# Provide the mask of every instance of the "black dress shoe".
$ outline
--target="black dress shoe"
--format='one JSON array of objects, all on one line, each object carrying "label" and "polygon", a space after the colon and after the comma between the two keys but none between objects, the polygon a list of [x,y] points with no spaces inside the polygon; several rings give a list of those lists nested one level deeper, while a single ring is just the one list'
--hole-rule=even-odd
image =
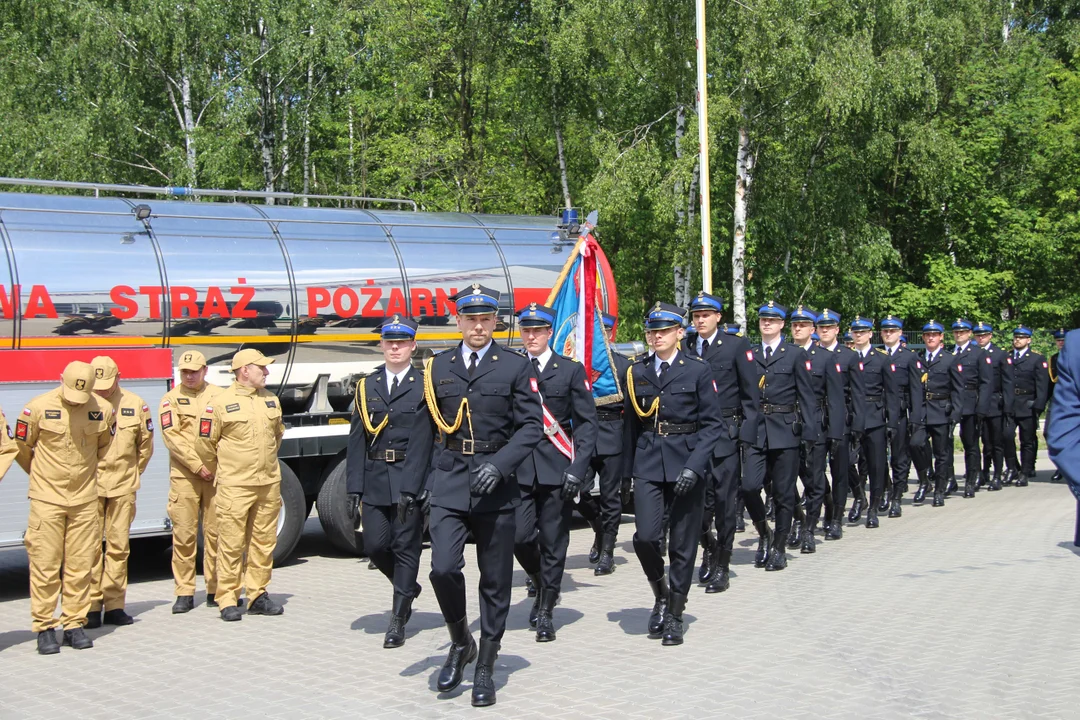
[{"label": "black dress shoe", "polygon": [[922,504],[929,489],[928,484],[920,482],[920,484],[913,497],[913,504]]},{"label": "black dress shoe", "polygon": [[715,556],[717,548],[717,541],[715,535],[711,531],[704,533],[701,539],[701,544],[703,550],[701,564],[698,574],[699,582],[704,583],[708,583],[715,571]]},{"label": "black dress shoe", "polygon": [[54,628],[39,632],[37,638],[37,650],[39,654],[45,655],[56,654],[60,652],[60,645],[56,637]]},{"label": "black dress shoe", "polygon": [[536,642],[550,642],[556,640],[556,635],[553,623],[553,609],[557,601],[558,593],[554,588],[544,588],[541,592],[541,601],[536,624]]},{"label": "black dress shoe", "polygon": [[650,586],[653,590],[655,602],[649,617],[648,624],[648,631],[651,636],[658,636],[663,632],[664,622],[664,618],[668,609],[668,599],[669,591],[666,577],[662,577],[659,581],[649,581]]},{"label": "black dress shoe", "polygon": [[1020,472],[1016,479],[1015,484],[1016,487],[1027,487],[1029,483],[1029,475],[1024,472]]},{"label": "black dress shoe", "polygon": [[177,596],[177,597],[172,608],[172,614],[183,614],[192,610],[194,606],[194,600],[193,596],[188,595],[186,596]]},{"label": "black dress shoe", "polygon": [[787,566],[786,549],[782,546],[777,544],[770,553],[765,568],[766,571],[777,571],[785,569]]},{"label": "black dress shoe", "polygon": [[403,646],[405,642],[405,627],[411,617],[412,596],[406,596],[395,593],[394,597],[391,621],[385,634],[383,647],[389,649]]},{"label": "black dress shoe", "polygon": [[124,626],[134,624],[134,619],[121,608],[108,611],[105,612],[102,619],[104,624],[119,626]]},{"label": "black dress shoe", "polygon": [[1013,469],[1007,469],[1003,477],[1002,482],[1002,486],[1009,486],[1013,485],[1017,476],[1017,470]]},{"label": "black dress shoe", "polygon": [[853,503],[848,515],[848,521],[852,523],[857,523],[861,518],[863,509],[865,508],[866,503],[865,499],[857,495],[853,500]]},{"label": "black dress shoe", "polygon": [[800,521],[793,521],[792,528],[787,541],[787,547],[793,549],[799,547],[801,543],[801,536],[803,523]]},{"label": "black dress shoe", "polygon": [[889,518],[898,518],[902,516],[901,498],[899,494],[895,494],[893,499],[890,505],[888,515]]},{"label": "black dress shoe", "polygon": [[759,535],[759,543],[755,555],[755,567],[760,568],[765,567],[769,553],[773,546],[774,540],[773,531],[768,525],[767,521],[754,522],[754,526]]},{"label": "black dress shoe", "polygon": [[991,478],[988,485],[987,490],[990,491],[1000,491],[1002,486],[1001,481],[1001,472],[995,472]]},{"label": "black dress shoe", "polygon": [[742,505],[740,503],[736,509],[735,526],[735,533],[740,533],[745,532],[746,528]]},{"label": "black dress shoe", "polygon": [[945,497],[943,493],[935,492],[933,498],[932,507],[940,507],[944,506],[945,502]]},{"label": "black dress shoe", "polygon": [[277,616],[283,614],[284,610],[283,606],[273,601],[268,594],[264,592],[251,603],[248,609],[248,614],[253,615],[258,615]]},{"label": "black dress shoe", "polygon": [[470,704],[475,707],[484,707],[494,705],[496,701],[496,691],[493,679],[493,666],[500,648],[500,644],[489,640],[481,639],[480,648],[477,658]]},{"label": "black dress shoe", "polygon": [[890,505],[891,493],[884,493],[879,502],[877,509],[879,513],[887,511]]},{"label": "black dress shoe", "polygon": [[959,490],[959,486],[956,479],[955,475],[949,478],[949,479],[947,488],[944,493],[946,498],[951,496],[951,495]]},{"label": "black dress shoe", "polygon": [[721,566],[718,571],[706,587],[704,591],[708,594],[713,594],[723,592],[729,589],[730,585],[730,574],[729,567],[725,566]]},{"label": "black dress shoe", "polygon": [[879,527],[878,511],[878,507],[872,507],[868,510],[866,522],[866,528],[871,529]]},{"label": "black dress shoe", "polygon": [[616,537],[613,535],[605,534],[602,540],[600,556],[593,574],[597,576],[608,575],[614,572],[616,568],[614,562],[613,554]]},{"label": "black dress shoe", "polygon": [[449,692],[456,688],[462,681],[465,667],[477,657],[477,646],[469,630],[467,617],[447,625],[451,639],[451,646],[446,660],[439,674],[437,682],[437,691],[442,692]]},{"label": "black dress shoe", "polygon": [[242,614],[239,607],[235,606],[224,607],[220,612],[220,616],[223,621],[230,622],[234,622],[242,620]]},{"label": "black dress shoe", "polygon": [[670,599],[669,608],[664,620],[662,646],[673,646],[683,644],[684,629],[683,624],[683,613],[687,599],[686,595],[673,594]]},{"label": "black dress shoe", "polygon": [[102,627],[102,611],[98,610],[99,611],[90,611],[87,615],[87,621],[85,627],[88,629],[96,629]]},{"label": "black dress shoe", "polygon": [[1051,478],[1050,483],[1058,483],[1063,482],[1064,478],[1063,474],[1061,470],[1055,470],[1055,471]]},{"label": "black dress shoe", "polygon": [[62,644],[79,650],[93,648],[93,643],[86,635],[82,627],[76,627],[76,628],[64,631],[63,636]]},{"label": "black dress shoe", "polygon": [[218,607],[219,605],[215,598],[215,593],[208,593],[206,597],[206,607]]},{"label": "black dress shoe", "polygon": [[837,519],[829,526],[827,531],[825,534],[825,540],[829,541],[842,539],[843,535],[843,524],[841,520]]},{"label": "black dress shoe", "polygon": [[[530,628],[536,629],[537,624],[537,620],[541,602],[541,592],[538,591],[533,595],[534,601],[530,610],[529,621]],[[538,590],[542,588],[542,582],[539,575],[531,575],[528,582]]]},{"label": "black dress shoe", "polygon": [[802,554],[812,554],[816,552],[816,545],[813,527],[808,527],[804,532],[800,552]]}]

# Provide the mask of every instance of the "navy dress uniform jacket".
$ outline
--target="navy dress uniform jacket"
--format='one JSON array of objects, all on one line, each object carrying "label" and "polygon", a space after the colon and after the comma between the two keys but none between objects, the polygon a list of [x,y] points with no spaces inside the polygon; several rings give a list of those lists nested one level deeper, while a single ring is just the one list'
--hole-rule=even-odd
[{"label": "navy dress uniform jacket", "polygon": [[1054,394],[1055,405],[1048,422],[1047,437],[1050,458],[1066,477],[1074,494],[1080,499],[1080,330],[1071,330],[1066,334],[1065,346],[1059,356]]},{"label": "navy dress uniform jacket", "polygon": [[976,414],[985,415],[985,409],[989,403],[988,397],[991,391],[992,377],[992,371],[990,367],[985,361],[985,351],[972,339],[964,351],[956,352],[957,361],[955,365],[963,380],[962,405],[961,417]]},{"label": "navy dress uniform jacket", "polygon": [[[372,425],[376,427],[389,415],[387,424],[373,441],[366,431],[355,402],[351,421],[346,461],[346,487],[348,493],[362,493],[364,502],[370,505],[387,506],[396,504],[401,492],[417,495],[423,490],[430,466],[433,442],[433,423],[424,400],[423,371],[411,367],[393,395],[389,393],[385,368],[381,366],[365,380],[366,403]],[[372,455],[377,453],[385,455],[386,451],[403,455],[403,459],[390,462],[384,459],[372,459]]]},{"label": "navy dress uniform jacket", "polygon": [[[722,330],[718,330],[702,358],[711,369],[711,376],[716,386],[724,427],[713,453],[716,458],[727,457],[737,452],[739,440],[749,443],[753,441],[751,420],[757,415],[759,401],[757,369],[748,340],[744,337],[725,334]],[[696,337],[684,340],[684,350],[688,356],[698,357]],[[741,419],[731,415],[737,409]]]},{"label": "navy dress uniform jacket", "polygon": [[1013,414],[1014,392],[1014,375],[1011,354],[991,343],[984,350],[984,364],[988,364],[991,374],[990,385],[985,404],[980,400],[980,414],[989,417],[998,417]]},{"label": "navy dress uniform jacket", "polygon": [[[633,361],[619,353],[612,351],[611,356],[618,386],[622,389],[623,401],[597,406],[598,424],[595,456],[621,456],[625,458],[631,458],[630,426],[626,421],[626,413],[632,411],[627,404],[625,382],[627,372]],[[622,478],[630,477],[631,469],[628,462],[617,477]]]},{"label": "navy dress uniform jacket", "polygon": [[853,431],[859,432],[879,428],[888,424],[887,408],[898,403],[894,396],[897,395],[888,354],[880,350],[872,349],[865,357],[859,359],[859,370],[862,374],[864,394],[862,397],[863,407],[859,423],[853,426]]},{"label": "navy dress uniform jacket", "polygon": [[[923,381],[927,425],[940,425],[959,422],[961,418],[961,409],[960,401],[963,390],[963,379],[954,366],[957,357],[947,352],[943,349],[939,349],[937,356],[932,362],[928,361],[924,350],[921,359],[924,366]],[[930,394],[947,397],[930,398]]]},{"label": "navy dress uniform jacket", "polygon": [[[811,386],[815,399],[813,410],[813,426],[818,429],[817,443],[823,443],[831,437],[831,416],[834,407],[840,415],[842,425],[845,421],[847,414],[845,395],[846,384],[844,367],[838,360],[836,354],[819,346],[812,346],[804,350],[810,361],[810,374]],[[845,428],[838,437],[844,437]]]},{"label": "navy dress uniform jacket", "polygon": [[[431,381],[439,411],[446,422],[453,424],[463,400],[468,399],[473,435],[469,436],[469,421],[466,416],[454,437],[487,442],[505,442],[504,446],[492,453],[485,452],[468,455],[447,448],[448,437],[439,438],[434,452],[429,483],[431,505],[459,511],[492,512],[518,506],[521,499],[514,472],[543,438],[542,412],[538,385],[531,363],[524,357],[492,341],[471,378],[461,352],[461,344],[434,357],[431,364]],[[504,477],[490,495],[473,495],[470,490],[470,481],[477,468],[485,462],[492,463]]]},{"label": "navy dress uniform jacket", "polygon": [[[652,355],[632,364],[630,371],[633,377],[637,401],[642,411],[647,411],[659,397],[659,409],[655,416],[643,420],[634,412],[627,388],[628,404],[627,420],[631,427],[630,437],[634,449],[632,477],[654,482],[676,482],[682,470],[687,467],[704,479],[716,443],[724,431],[719,401],[708,365],[700,359],[680,351],[672,359],[672,363],[662,379],[657,377]],[[691,433],[662,435],[651,429],[656,420],[674,424],[697,423],[697,430]]]},{"label": "navy dress uniform jacket", "polygon": [[832,363],[826,378],[829,388],[827,395],[829,405],[828,414],[827,438],[834,440],[844,439],[854,426],[861,423],[861,414],[863,410],[862,398],[865,393],[863,376],[859,371],[859,354],[838,342],[833,350],[820,349],[827,354]]},{"label": "navy dress uniform jacket", "polygon": [[1050,383],[1048,362],[1043,355],[1028,350],[1020,359],[1012,361],[1014,372],[1014,415],[1019,416],[1025,416],[1029,413],[1040,414],[1045,410],[1049,397],[1049,387]]},{"label": "navy dress uniform jacket", "polygon": [[[820,428],[813,425],[813,410],[815,399],[811,386],[808,355],[800,348],[782,340],[767,362],[761,344],[757,344],[752,351],[756,362],[760,395],[759,412],[746,424],[750,426],[748,434],[754,447],[775,450],[798,447],[802,441],[817,442],[817,435]],[[793,407],[792,411],[765,413],[761,407],[767,405]],[[797,432],[796,423],[802,424],[801,432]]]},{"label": "navy dress uniform jacket", "polygon": [[539,377],[539,389],[542,402],[572,440],[574,449],[574,459],[572,463],[545,436],[517,469],[517,480],[520,486],[532,487],[536,485],[561,485],[563,472],[567,472],[582,479],[596,448],[597,432],[596,409],[590,386],[586,379],[584,365],[553,352]]},{"label": "navy dress uniform jacket", "polygon": [[886,356],[895,391],[887,398],[888,427],[895,429],[899,427],[901,419],[906,417],[911,424],[925,425],[924,393],[921,380],[923,369],[922,360],[909,348],[899,347],[895,353]]}]

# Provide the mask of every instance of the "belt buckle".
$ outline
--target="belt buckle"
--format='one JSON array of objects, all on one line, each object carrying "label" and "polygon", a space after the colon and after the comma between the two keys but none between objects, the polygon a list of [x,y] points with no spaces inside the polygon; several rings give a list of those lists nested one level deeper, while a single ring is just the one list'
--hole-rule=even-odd
[{"label": "belt buckle", "polygon": [[475,439],[461,439],[462,446],[461,453],[464,455],[475,455]]},{"label": "belt buckle", "polygon": [[662,429],[668,424],[661,421],[657,421],[656,434],[661,437],[667,437],[669,433],[668,433]]},{"label": "belt buckle", "polygon": [[384,450],[384,460],[389,463],[393,463],[397,461],[397,455],[396,450],[390,449]]}]

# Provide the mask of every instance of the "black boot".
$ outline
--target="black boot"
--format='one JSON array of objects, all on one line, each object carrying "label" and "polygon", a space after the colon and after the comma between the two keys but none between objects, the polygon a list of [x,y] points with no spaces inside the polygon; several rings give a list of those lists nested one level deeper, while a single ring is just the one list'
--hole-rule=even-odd
[{"label": "black boot", "polygon": [[37,638],[37,649],[38,653],[43,655],[56,654],[60,652],[60,645],[56,637],[54,628],[39,632]]},{"label": "black boot", "polygon": [[901,501],[903,494],[903,487],[898,483],[893,485],[893,489],[891,495],[891,500],[888,515],[889,518],[898,518],[902,516],[902,510]]},{"label": "black boot", "polygon": [[766,571],[778,571],[787,567],[785,538],[783,533],[778,532],[775,536],[775,540],[772,548],[769,553],[765,568]]},{"label": "black boot", "polygon": [[878,504],[877,509],[878,514],[879,513],[888,511],[891,501],[891,491],[888,493],[883,493]]},{"label": "black boot", "polygon": [[686,605],[687,595],[671,594],[669,607],[664,619],[662,645],[667,646],[681,645],[683,641],[683,612]]},{"label": "black boot", "polygon": [[979,472],[978,477],[976,484],[976,491],[985,487],[988,487],[990,483],[990,471],[987,469]]},{"label": "black boot", "polygon": [[1034,472],[1029,473],[1022,470],[1017,477],[1015,483],[1015,487],[1027,487],[1029,483],[1029,479],[1034,475]]},{"label": "black boot", "polygon": [[1002,486],[1009,486],[1013,485],[1016,479],[1018,472],[1015,468],[1011,469],[1006,469],[1002,482]]},{"label": "black boot", "polygon": [[769,526],[767,520],[754,523],[754,526],[759,535],[759,544],[755,556],[755,567],[760,568],[764,568],[766,564],[770,550],[772,549],[774,539],[772,530]]},{"label": "black boot", "polygon": [[219,605],[216,600],[214,593],[207,593],[206,600],[206,607],[218,607]]},{"label": "black boot", "polygon": [[480,646],[474,676],[471,703],[473,707],[484,707],[494,705],[496,701],[496,692],[493,677],[494,662],[497,657],[500,647],[499,643],[481,638]]},{"label": "black boot", "polygon": [[1002,478],[1000,469],[995,471],[989,482],[988,491],[1000,491],[1002,487]]},{"label": "black boot", "polygon": [[971,498],[975,497],[976,487],[977,471],[970,470],[965,472],[965,478],[963,494],[963,498]]},{"label": "black boot", "polygon": [[775,520],[775,511],[772,494],[767,492],[765,498],[766,516],[766,520]]},{"label": "black boot", "polygon": [[411,616],[411,605],[414,598],[394,593],[392,617],[388,628],[385,634],[383,648],[394,648],[401,647],[405,642],[405,627]]},{"label": "black boot", "polygon": [[103,614],[102,621],[105,624],[117,626],[124,626],[134,624],[134,619],[121,608],[107,611]]},{"label": "black boot", "polygon": [[876,496],[872,495],[867,511],[866,528],[879,528],[879,521],[878,516],[880,501]]},{"label": "black boot", "polygon": [[788,536],[787,547],[794,549],[800,546],[802,538],[802,531],[803,523],[799,520],[795,520],[792,525],[792,529]]},{"label": "black boot", "polygon": [[951,495],[959,490],[959,486],[955,475],[951,475],[948,480],[948,486],[944,494],[946,498],[951,496]]},{"label": "black boot", "polygon": [[553,588],[544,588],[540,594],[541,601],[537,617],[536,628],[536,642],[550,642],[555,640],[556,636],[553,622],[552,613],[558,597],[558,592]]},{"label": "black boot", "polygon": [[86,635],[82,627],[77,627],[70,630],[64,630],[63,635],[62,644],[79,650],[93,648],[93,643]]},{"label": "black boot", "polygon": [[740,492],[736,500],[735,527],[735,532],[740,533],[745,532],[745,523],[744,512],[745,506],[743,497]]},{"label": "black boot", "polygon": [[863,510],[867,507],[865,492],[861,487],[858,491],[853,498],[853,503],[848,515],[848,521],[852,523],[857,523],[861,518]]},{"label": "black boot", "polygon": [[461,683],[465,667],[477,657],[477,646],[469,630],[467,616],[458,621],[447,624],[451,639],[451,646],[446,660],[439,674],[437,682],[437,691],[442,692],[448,692],[453,690]]},{"label": "black boot", "polygon": [[650,586],[654,594],[655,601],[649,618],[648,627],[649,635],[656,636],[663,632],[664,622],[664,617],[668,608],[668,597],[669,591],[666,577],[662,577],[659,581],[649,581]]},{"label": "black boot", "polygon": [[600,556],[596,567],[593,574],[597,576],[605,575],[609,575],[615,571],[615,566],[613,556],[613,552],[616,539],[616,535],[605,534],[602,539]]},{"label": "black boot", "polygon": [[729,569],[732,550],[719,550],[717,554],[717,570],[704,591],[708,594],[712,594],[726,591],[730,586],[730,571]]},{"label": "black boot", "polygon": [[188,595],[186,596],[177,596],[177,597],[172,608],[172,614],[181,614],[186,613],[192,610],[194,606],[194,600],[193,596]]},{"label": "black boot", "polygon": [[87,621],[85,627],[88,629],[96,629],[102,626],[102,610],[93,611],[93,610],[87,613]]},{"label": "black boot", "polygon": [[717,547],[717,539],[714,533],[710,530],[703,534],[701,538],[701,543],[703,551],[701,564],[698,575],[700,583],[708,583],[715,571],[715,562]]},{"label": "black boot", "polygon": [[268,593],[264,592],[249,604],[248,615],[260,615],[275,616],[282,615],[284,611],[284,607],[272,600]]},{"label": "black boot", "polygon": [[[538,591],[535,595],[534,602],[530,611],[529,620],[530,628],[536,628],[537,624],[537,619],[541,601],[541,592]],[[529,580],[534,587],[542,590],[542,582],[539,574],[529,575]]]},{"label": "black boot", "polygon": [[808,521],[806,528],[804,529],[800,553],[803,554],[812,554],[816,552],[815,533],[815,528],[816,522]]},{"label": "black boot", "polygon": [[659,553],[662,557],[666,557],[668,553],[668,531],[669,530],[665,529],[660,539],[659,548]]},{"label": "black boot", "polygon": [[533,598],[537,597],[538,593],[538,585],[534,583],[533,576],[527,576],[526,581],[527,597]]},{"label": "black boot", "polygon": [[919,480],[919,485],[916,492],[913,497],[913,504],[922,504],[924,501],[930,487],[929,478],[920,473]]},{"label": "black boot", "polygon": [[838,540],[843,538],[843,513],[841,508],[833,521],[828,527],[827,531],[824,536],[825,540]]},{"label": "black boot", "polygon": [[590,564],[595,564],[599,561],[602,544],[602,533],[597,531],[594,535],[594,542],[590,549],[588,560]]}]

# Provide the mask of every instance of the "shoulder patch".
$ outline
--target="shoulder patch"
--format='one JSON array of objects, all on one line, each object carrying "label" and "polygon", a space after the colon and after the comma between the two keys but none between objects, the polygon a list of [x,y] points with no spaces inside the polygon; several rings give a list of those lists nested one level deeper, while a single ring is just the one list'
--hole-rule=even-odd
[{"label": "shoulder patch", "polygon": [[146,428],[148,432],[153,432],[154,428],[152,420],[150,418],[146,418]]},{"label": "shoulder patch", "polygon": [[19,419],[16,424],[15,436],[17,440],[21,440],[25,441],[27,439],[28,431],[28,425],[26,421]]},{"label": "shoulder patch", "polygon": [[145,413],[149,413],[149,406],[144,404],[142,407],[142,411]]},{"label": "shoulder patch", "polygon": [[135,408],[121,408],[121,416],[135,416]]},{"label": "shoulder patch", "polygon": [[276,408],[276,401],[270,400],[264,402],[267,408]]},{"label": "shoulder patch", "polygon": [[213,414],[214,410],[213,406],[207,405],[204,412],[207,414]]},{"label": "shoulder patch", "polygon": [[44,414],[46,419],[55,419],[57,420],[62,419],[62,412],[59,410],[46,410]]},{"label": "shoulder patch", "polygon": [[212,419],[202,419],[200,422],[199,436],[205,438],[209,438],[211,435],[212,423]]},{"label": "shoulder patch", "polygon": [[173,424],[172,419],[172,414],[171,410],[162,413],[160,417],[161,425],[163,429],[167,429],[171,428]]},{"label": "shoulder patch", "polygon": [[33,414],[32,413],[29,407],[24,407],[22,414],[26,416],[30,416]]}]

